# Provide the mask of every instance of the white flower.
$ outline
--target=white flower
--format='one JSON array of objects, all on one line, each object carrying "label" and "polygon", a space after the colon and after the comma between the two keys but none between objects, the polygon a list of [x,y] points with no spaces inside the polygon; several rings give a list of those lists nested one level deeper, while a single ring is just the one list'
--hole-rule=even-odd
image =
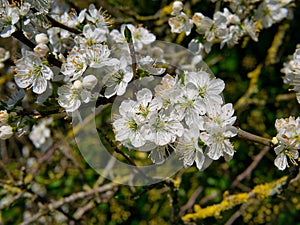
[{"label": "white flower", "polygon": [[82,49],[82,53],[87,61],[89,66],[93,68],[101,68],[105,66],[112,67],[116,66],[118,64],[119,60],[115,58],[110,57],[110,50],[107,45],[97,44],[96,45]]},{"label": "white flower", "polygon": [[87,103],[96,98],[97,97],[97,93],[92,93],[91,90],[96,84],[98,80],[97,79],[94,75],[88,75],[86,79],[78,80],[74,81],[74,83],[69,83],[60,87],[59,87],[57,92],[59,96],[58,98],[58,102],[61,107],[65,108],[66,112],[71,113],[75,111],[79,108],[82,103]]},{"label": "white flower", "polygon": [[258,7],[258,8],[254,16],[254,17],[258,22],[258,20],[262,20],[262,23],[263,27],[267,28],[272,26],[272,24],[279,22],[286,17],[287,17],[288,13],[288,9],[283,6],[280,2],[281,1],[263,1]]},{"label": "white flower", "polygon": [[198,90],[198,94],[200,98],[202,98],[207,107],[208,107],[215,104],[222,104],[223,100],[221,94],[225,86],[225,85],[224,81],[218,78],[217,79],[213,78],[211,78],[209,74],[207,72],[203,71],[198,71],[200,72],[187,72],[185,75],[185,82],[186,84],[191,83],[195,85]]},{"label": "white flower", "polygon": [[70,27],[75,28],[79,26],[83,23],[84,20],[86,15],[85,15],[87,10],[86,9],[82,9],[84,10],[81,10],[78,16],[75,10],[68,12],[65,11],[62,15],[61,14],[60,21],[64,24],[65,24]]},{"label": "white flower", "polygon": [[139,120],[141,118],[136,116],[136,112],[135,110],[137,105],[135,101],[131,100],[126,100],[121,103],[121,104],[119,108],[120,116],[119,118],[115,120],[112,124],[114,128],[116,135],[115,137],[117,141],[119,141],[128,146],[133,146],[134,148],[138,148],[142,146],[146,143],[145,134],[145,128],[143,123]]},{"label": "white flower", "polygon": [[237,129],[232,126],[236,119],[236,116],[232,117],[234,111],[231,103],[222,106],[218,105],[208,108],[208,117],[205,118],[204,125],[205,132],[201,132],[200,135],[201,140],[208,146],[207,154],[211,159],[215,160],[219,159],[223,155],[225,158],[225,160],[230,160],[234,154],[234,149],[232,144],[230,143],[229,138],[233,137],[237,135]]},{"label": "white flower", "polygon": [[275,147],[274,150],[277,156],[274,162],[274,164],[279,168],[277,169],[283,170],[288,166],[287,157],[289,158],[292,163],[292,164],[297,165],[296,159],[297,160],[299,156],[298,150],[300,147],[300,118],[299,116],[296,120],[294,117],[290,116],[289,118],[283,119],[277,119],[275,123],[275,126],[278,133],[277,132],[276,138],[278,142],[278,146]]},{"label": "white flower", "polygon": [[195,162],[198,169],[201,170],[203,166],[205,159],[205,157],[203,151],[202,146],[200,147],[198,143],[199,137],[199,131],[195,126],[194,129],[185,129],[183,136],[179,138],[178,143],[176,147],[176,150],[180,156],[183,160],[183,163],[184,167],[188,167],[192,166],[194,162]]},{"label": "white flower", "polygon": [[168,22],[171,27],[171,32],[175,33],[179,33],[184,32],[187,34],[185,35],[189,35],[191,31],[193,23],[191,19],[183,12],[181,12],[181,13],[175,16],[176,17],[169,18]]},{"label": "white flower", "polygon": [[33,87],[33,92],[39,94],[40,94],[46,91],[48,83],[49,80],[53,78],[53,73],[51,69],[47,66],[42,63],[42,61],[39,56],[32,52],[24,50],[23,54],[23,58],[20,58],[22,59],[16,61],[16,65],[15,70],[16,74],[14,78],[17,85],[21,88],[26,88],[30,86]]},{"label": "white flower", "polygon": [[4,123],[5,125],[8,119],[9,115],[6,110],[1,110],[0,113],[0,126],[4,125]]},{"label": "white flower", "polygon": [[88,66],[88,63],[86,58],[84,54],[81,53],[83,52],[79,50],[78,47],[74,47],[70,53],[69,54],[66,61],[63,63],[62,67],[61,72],[66,76],[72,81],[79,79],[83,74],[86,70]]},{"label": "white flower", "polygon": [[103,29],[95,27],[95,26],[90,24],[86,24],[83,28],[82,35],[83,33],[84,37],[78,36],[75,37],[75,42],[78,44],[83,44],[87,46],[91,46],[102,43],[107,40],[106,39],[107,31]]},{"label": "white flower", "polygon": [[0,139],[4,140],[10,138],[13,134],[12,127],[8,125],[4,125],[0,127]]},{"label": "white flower", "polygon": [[148,45],[152,43],[156,40],[156,36],[148,31],[148,30],[142,27],[137,27],[137,28],[131,24],[122,24],[121,28],[121,32],[117,31],[119,30],[114,30],[110,32],[110,35],[113,40],[117,43],[118,43],[122,44],[127,43],[125,36],[125,29],[126,27],[131,31],[132,39],[135,49],[136,50],[140,50],[142,49],[144,45]]},{"label": "white flower", "polygon": [[86,13],[86,19],[91,22],[99,28],[106,29],[107,29],[108,22],[106,22],[106,19],[103,12],[102,14],[101,11],[96,9],[94,5],[92,4],[89,5],[88,13]]},{"label": "white flower", "polygon": [[298,101],[299,105],[300,103],[300,50],[298,47],[295,52],[292,59],[289,62],[285,63],[284,64],[284,68],[280,71],[284,73],[285,73],[284,82],[290,85],[294,86],[292,90],[294,90],[296,93],[296,97]]},{"label": "white flower", "polygon": [[32,142],[36,148],[40,148],[44,151],[45,151],[51,146],[53,142],[51,138],[51,130],[46,126],[53,122],[53,119],[51,118],[44,120],[37,125],[35,125],[32,127],[32,131],[30,132],[29,137]]},{"label": "white flower", "polygon": [[0,31],[1,31],[0,35],[3,39],[4,38],[10,37],[12,33],[14,33],[17,29],[15,25],[19,20],[19,11],[17,7],[12,6],[11,7],[7,1],[4,1],[0,3]]},{"label": "white flower", "polygon": [[133,74],[131,66],[127,65],[127,63],[125,59],[121,58],[121,59],[118,66],[114,67],[113,68],[112,70],[105,79],[108,80],[105,82],[107,87],[104,94],[106,98],[109,98],[116,94],[116,95],[120,96],[124,94],[126,90],[126,88],[128,84],[132,79],[133,78]]},{"label": "white flower", "polygon": [[177,120],[168,115],[165,112],[161,111],[160,112],[155,114],[151,114],[149,118],[149,123],[147,127],[147,139],[152,142],[159,146],[163,146],[174,142],[177,138],[182,136],[184,132],[184,128],[182,124]]},{"label": "white flower", "polygon": [[140,59],[138,59],[138,67],[147,72],[151,75],[159,75],[163,74],[166,70],[165,68],[157,68],[154,66],[156,63],[154,59],[149,56],[145,56]]},{"label": "white flower", "polygon": [[151,151],[149,155],[149,157],[153,163],[158,164],[156,165],[160,165],[164,163],[167,157],[167,154],[169,154],[168,150],[168,146],[159,146],[152,150]]},{"label": "white flower", "polygon": [[192,83],[188,83],[183,89],[182,87],[182,95],[178,97],[177,102],[178,100],[178,104],[175,105],[176,112],[178,113],[179,117],[180,118],[184,119],[187,125],[190,126],[193,124],[197,124],[201,127],[201,122],[200,115],[204,115],[206,112],[206,106],[203,100],[199,95],[199,92],[197,87]]}]

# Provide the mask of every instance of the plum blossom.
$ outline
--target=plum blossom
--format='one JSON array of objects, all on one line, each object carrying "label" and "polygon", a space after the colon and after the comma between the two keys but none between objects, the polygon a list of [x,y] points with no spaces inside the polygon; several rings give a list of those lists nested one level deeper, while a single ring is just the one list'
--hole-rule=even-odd
[{"label": "plum blossom", "polygon": [[52,117],[48,119],[46,119],[42,120],[39,124],[33,126],[31,131],[29,135],[29,137],[32,142],[36,148],[40,148],[43,151],[45,151],[52,145],[53,141],[51,137],[51,130],[47,126],[51,124],[53,121]]},{"label": "plum blossom", "polygon": [[288,163],[288,158],[292,163],[293,165],[297,165],[297,160],[299,156],[299,152],[298,151],[300,148],[300,117],[295,118],[291,116],[289,118],[285,118],[277,119],[275,123],[276,131],[277,129],[276,141],[278,145],[274,148],[274,150],[277,156],[274,162],[275,165],[278,169],[283,170],[290,165]]},{"label": "plum blossom", "polygon": [[19,9],[15,6],[11,6],[8,1],[4,0],[0,2],[0,31],[1,31],[0,35],[2,38],[6,38],[11,36],[17,29],[16,24],[18,23],[19,19]]},{"label": "plum blossom", "polygon": [[213,107],[208,107],[208,116],[204,120],[203,127],[205,131],[200,133],[200,137],[203,142],[208,145],[207,156],[214,160],[218,159],[223,155],[226,160],[230,160],[234,154],[234,149],[232,144],[230,143],[229,138],[233,137],[237,135],[237,128],[232,126],[236,119],[236,116],[232,116],[234,112],[232,104],[229,103],[222,106],[218,105],[214,105]]},{"label": "plum blossom", "polygon": [[97,95],[97,93],[93,93],[92,90],[96,85],[98,83],[98,79],[93,75],[87,75],[81,79],[77,80],[72,83],[71,82],[58,88],[57,92],[59,96],[58,98],[58,102],[61,107],[65,108],[66,112],[71,113],[75,111],[79,108],[82,103],[87,103],[91,101],[92,100],[96,99]]},{"label": "plum blossom", "polygon": [[15,65],[15,70],[16,74],[14,78],[17,85],[21,88],[23,88],[32,87],[34,93],[41,94],[46,91],[48,84],[48,83],[53,77],[53,72],[48,66],[44,65],[43,61],[42,60],[36,53],[29,51],[25,50],[24,52],[23,50],[23,57],[15,62],[16,66]]},{"label": "plum blossom", "polygon": [[290,85],[294,86],[292,90],[294,90],[296,93],[296,97],[298,101],[299,105],[300,103],[300,48],[297,48],[294,54],[293,53],[293,58],[288,62],[284,63],[284,68],[282,68],[281,72],[284,73],[285,73],[284,82]]},{"label": "plum blossom", "polygon": [[118,65],[112,68],[112,70],[104,79],[107,87],[104,94],[106,98],[109,98],[115,95],[121,96],[125,93],[128,83],[132,80],[133,76],[132,67],[129,65],[127,65],[127,61],[124,59],[122,57]]}]

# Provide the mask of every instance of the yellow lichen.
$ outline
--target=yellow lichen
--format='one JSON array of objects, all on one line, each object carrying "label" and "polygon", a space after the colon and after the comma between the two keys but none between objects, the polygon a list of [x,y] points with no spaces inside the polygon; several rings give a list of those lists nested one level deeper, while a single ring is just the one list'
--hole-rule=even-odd
[{"label": "yellow lichen", "polygon": [[[208,217],[216,217],[216,218],[220,217],[222,212],[230,209],[234,207],[248,202],[250,198],[255,198],[259,200],[262,200],[279,192],[281,188],[285,183],[287,176],[284,177],[272,182],[255,186],[251,192],[247,193],[242,193],[231,195],[225,192],[223,196],[224,199],[220,202],[222,203],[212,205],[205,208],[201,208],[198,204],[194,206],[194,213],[190,213],[183,216],[182,219],[185,221],[195,220],[200,219],[204,219]],[[271,209],[271,205],[267,204],[264,208],[260,214],[259,212],[256,218],[254,219],[260,222],[264,220],[265,214],[270,215]],[[250,220],[252,216],[248,215],[248,220]],[[264,212],[267,210],[267,213]]]}]

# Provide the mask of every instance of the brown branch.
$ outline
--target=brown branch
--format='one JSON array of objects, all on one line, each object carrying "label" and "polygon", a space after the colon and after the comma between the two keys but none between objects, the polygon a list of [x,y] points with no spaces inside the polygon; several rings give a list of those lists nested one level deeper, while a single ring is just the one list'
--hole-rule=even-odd
[{"label": "brown branch", "polygon": [[50,16],[48,15],[46,15],[46,18],[51,22],[53,26],[61,28],[75,34],[82,34],[80,33],[82,32],[77,29],[67,26],[64,24],[56,20]]},{"label": "brown branch", "polygon": [[88,197],[99,193],[108,191],[117,186],[117,185],[113,183],[109,183],[107,184],[102,186],[94,189],[92,189],[82,192],[75,193],[69,196],[63,198],[57,201],[55,201],[44,206],[40,208],[40,210],[35,214],[31,217],[27,218],[26,220],[21,223],[21,225],[26,225],[31,224],[42,216],[45,215],[51,211],[55,210],[59,208],[65,204],[74,202],[74,201]]},{"label": "brown branch", "polygon": [[251,141],[257,143],[267,146],[272,147],[273,145],[272,140],[270,139],[258,136],[245,131],[239,128],[238,129],[238,137],[243,139]]},{"label": "brown branch", "polygon": [[197,198],[202,191],[203,191],[203,187],[201,186],[199,186],[194,192],[191,196],[186,204],[181,207],[179,214],[181,216],[183,216],[185,212],[193,206]]},{"label": "brown branch", "polygon": [[270,148],[269,146],[265,146],[261,152],[257,155],[254,158],[253,162],[248,166],[246,170],[239,175],[237,177],[232,183],[230,187],[231,188],[236,187],[240,182],[241,181],[247,177],[250,177],[252,172],[253,171],[264,156],[269,150]]}]

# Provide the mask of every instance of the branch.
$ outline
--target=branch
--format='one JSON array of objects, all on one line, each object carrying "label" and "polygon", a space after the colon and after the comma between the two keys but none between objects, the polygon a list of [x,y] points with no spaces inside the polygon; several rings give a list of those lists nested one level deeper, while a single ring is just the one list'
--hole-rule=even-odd
[{"label": "branch", "polygon": [[50,16],[48,15],[46,15],[46,18],[51,22],[53,26],[61,28],[75,34],[82,34],[80,33],[82,32],[77,29],[67,26],[64,24],[56,20]]},{"label": "branch", "polygon": [[270,139],[258,136],[245,131],[239,128],[238,129],[238,137],[243,139],[251,141],[257,143],[267,146],[272,147],[273,145],[272,140]]},{"label": "branch", "polygon": [[[222,212],[231,209],[236,206],[243,204],[248,204],[249,200],[254,198],[256,199],[263,200],[267,198],[275,195],[281,193],[289,177],[285,176],[277,180],[267,183],[255,186],[250,192],[236,194],[225,196],[222,202],[209,206],[205,208],[201,208],[198,204],[194,206],[194,213],[189,213],[182,217],[183,221],[188,221],[208,218],[209,217],[220,217]],[[292,180],[292,182],[299,180],[300,176]]]},{"label": "branch", "polygon": [[237,176],[237,177],[233,182],[230,187],[232,188],[238,185],[240,182],[241,181],[247,177],[250,177],[252,172],[256,167],[265,154],[270,150],[270,148],[269,146],[265,146],[261,152],[257,155],[255,156],[253,161],[244,172]]},{"label": "branch", "polygon": [[50,212],[59,208],[63,205],[69,203],[71,203],[79,199],[81,199],[103,192],[108,191],[117,186],[117,185],[113,183],[109,183],[105,185],[100,187],[82,192],[75,193],[62,199],[51,203],[41,208],[36,214],[31,217],[27,218],[26,220],[21,223],[21,225],[26,225],[31,224],[39,218],[44,215]]}]

